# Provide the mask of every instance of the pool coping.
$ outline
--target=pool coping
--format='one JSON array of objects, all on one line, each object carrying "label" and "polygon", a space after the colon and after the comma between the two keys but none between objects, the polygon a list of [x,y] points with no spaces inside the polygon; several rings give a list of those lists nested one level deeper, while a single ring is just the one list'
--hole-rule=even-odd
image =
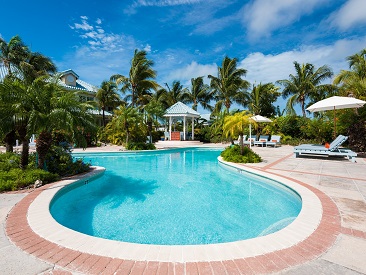
[{"label": "pool coping", "polygon": [[[303,207],[297,219],[284,229],[266,236],[235,242],[219,244],[176,246],[166,246],[134,244],[102,239],[76,232],[60,225],[53,219],[48,210],[50,201],[55,193],[64,186],[76,181],[88,178],[104,171],[104,168],[97,168],[92,172],[74,179],[64,180],[50,186],[45,186],[33,192],[15,206],[8,217],[6,228],[7,234],[14,243],[26,251],[43,259],[47,253],[39,255],[42,248],[56,246],[56,255],[68,252],[72,255],[90,255],[97,257],[129,261],[136,263],[162,262],[187,264],[201,262],[219,262],[228,264],[234,262],[237,268],[245,262],[264,260],[268,263],[269,258],[273,266],[264,269],[268,272],[275,271],[316,258],[327,250],[334,242],[341,229],[338,209],[328,196],[319,190],[294,179],[240,165],[225,162],[219,161],[235,168],[272,178],[289,186],[301,195],[303,200]],[[59,264],[60,258],[55,262],[49,256],[46,260]]]}]

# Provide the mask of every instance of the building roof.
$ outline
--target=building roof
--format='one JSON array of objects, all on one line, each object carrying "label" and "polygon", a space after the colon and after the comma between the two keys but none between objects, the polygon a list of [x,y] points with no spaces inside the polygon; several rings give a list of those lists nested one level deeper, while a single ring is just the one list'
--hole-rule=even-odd
[{"label": "building roof", "polygon": [[76,86],[67,85],[67,84],[60,80],[59,79],[59,84],[64,87],[68,89],[75,90],[79,90],[86,91],[92,93],[96,93],[98,89],[97,87],[93,85],[78,79],[76,81]]},{"label": "building roof", "polygon": [[[94,115],[98,115],[102,116],[102,111],[100,110],[93,109],[89,110],[90,113]],[[105,116],[113,116],[113,114],[107,111],[104,111]]]},{"label": "building roof", "polygon": [[72,69],[69,69],[61,72],[59,72],[60,76],[66,75],[67,74],[71,74],[75,76],[77,80],[79,77]]},{"label": "building roof", "polygon": [[[83,91],[95,94],[98,90],[99,89],[95,86],[79,79],[78,80],[79,76],[72,70],[70,69],[59,73],[61,77],[62,76],[66,74],[73,74],[76,78],[76,86],[67,85],[66,83],[60,80],[59,79],[59,84],[64,87],[70,90],[76,90]],[[8,71],[4,64],[0,64],[0,81],[2,81],[8,73]],[[11,67],[12,71],[17,71],[16,67],[12,66]]]},{"label": "building roof", "polygon": [[167,117],[178,116],[185,117],[183,116],[196,117],[200,117],[200,114],[196,111],[181,102],[177,102],[166,110],[164,116]]}]

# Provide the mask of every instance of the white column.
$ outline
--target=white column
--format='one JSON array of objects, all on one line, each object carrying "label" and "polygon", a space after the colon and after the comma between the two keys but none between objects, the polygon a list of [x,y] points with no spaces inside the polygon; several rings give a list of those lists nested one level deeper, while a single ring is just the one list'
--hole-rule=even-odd
[{"label": "white column", "polygon": [[170,115],[169,120],[169,141],[171,141],[171,128],[172,122],[172,118]]},{"label": "white column", "polygon": [[183,139],[185,142],[186,138],[186,117],[184,116],[183,131]]},{"label": "white column", "polygon": [[250,122],[249,127],[250,134],[249,139],[250,137],[249,142],[249,146],[251,149],[251,136],[252,138],[251,131],[251,124]]},{"label": "white column", "polygon": [[192,142],[194,139],[194,117],[192,117]]}]

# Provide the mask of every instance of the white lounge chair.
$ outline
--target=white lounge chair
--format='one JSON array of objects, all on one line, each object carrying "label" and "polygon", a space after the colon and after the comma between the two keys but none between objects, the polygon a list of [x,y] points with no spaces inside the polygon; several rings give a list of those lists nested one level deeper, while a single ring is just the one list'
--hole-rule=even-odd
[{"label": "white lounge chair", "polygon": [[243,142],[243,144],[248,145],[254,145],[254,143],[256,140],[256,138],[254,137],[250,138],[247,139],[247,140]]},{"label": "white lounge chair", "polygon": [[[234,144],[236,144],[240,145],[240,135],[236,141],[234,141]],[[246,139],[247,135],[243,135],[243,145]]]},{"label": "white lounge chair", "polygon": [[269,136],[267,135],[261,135],[258,140],[254,142],[254,145],[261,145],[263,147],[268,141]]},{"label": "white lounge chair", "polygon": [[280,138],[281,140],[281,136],[277,135],[272,135],[270,139],[271,140],[266,142],[266,146],[270,146],[268,145],[276,147],[279,145],[281,145]]},{"label": "white lounge chair", "polygon": [[346,157],[353,162],[357,162],[355,158],[357,154],[351,150],[346,148],[338,148],[349,138],[340,134],[335,140],[330,143],[329,148],[327,148],[323,145],[305,144],[294,147],[295,158],[299,157],[301,155],[313,155],[334,156],[342,156]]}]

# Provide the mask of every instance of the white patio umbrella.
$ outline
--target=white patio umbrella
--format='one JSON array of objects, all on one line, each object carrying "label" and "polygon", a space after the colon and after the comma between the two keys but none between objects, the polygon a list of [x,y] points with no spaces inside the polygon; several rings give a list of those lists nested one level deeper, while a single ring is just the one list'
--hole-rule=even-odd
[{"label": "white patio umbrella", "polygon": [[[273,121],[268,118],[264,117],[260,115],[254,115],[256,116],[252,116],[250,119],[258,123],[263,122],[271,122]],[[251,124],[250,122],[249,127],[250,134],[249,138],[251,139]],[[249,142],[249,146],[251,147],[251,142]]]},{"label": "white patio umbrella", "polygon": [[334,139],[336,136],[336,115],[335,110],[339,109],[354,108],[358,108],[363,106],[366,102],[352,97],[347,97],[333,96],[317,102],[306,109],[307,110],[311,112],[316,112],[320,111],[333,110],[334,114]]}]

